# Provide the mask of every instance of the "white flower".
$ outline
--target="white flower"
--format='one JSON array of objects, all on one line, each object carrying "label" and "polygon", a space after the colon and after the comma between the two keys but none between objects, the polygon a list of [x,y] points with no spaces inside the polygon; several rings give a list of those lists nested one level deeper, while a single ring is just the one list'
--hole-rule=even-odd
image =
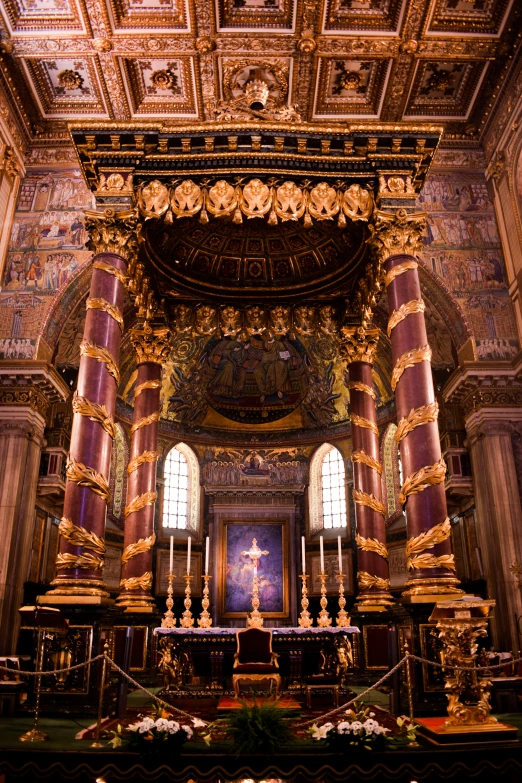
[{"label": "white flower", "polygon": [[169,721],[164,718],[160,718],[156,720],[155,725],[156,729],[161,732],[168,731]]},{"label": "white flower", "polygon": [[155,722],[150,718],[148,717],[142,720],[138,725],[138,729],[140,733],[145,733],[147,732],[155,726]]},{"label": "white flower", "polygon": [[362,722],[358,721],[353,721],[351,725],[351,729],[353,733],[355,733],[359,731],[363,728],[363,726]]},{"label": "white flower", "polygon": [[380,724],[376,721],[370,718],[364,722],[363,726],[364,730],[368,733],[372,733],[376,730],[375,729],[380,727]]},{"label": "white flower", "polygon": [[347,722],[348,721],[343,721],[337,725],[337,732],[340,734],[346,734],[351,732],[351,723]]},{"label": "white flower", "polygon": [[207,724],[203,721],[197,718],[193,718],[192,721],[194,728],[202,728],[206,727]]},{"label": "white flower", "polygon": [[369,715],[370,718],[374,718],[375,717],[375,713],[374,712],[370,712]]},{"label": "white flower", "polygon": [[141,724],[142,723],[138,722],[133,724],[128,725],[127,729],[130,731],[138,731]]},{"label": "white flower", "polygon": [[312,738],[319,740],[324,739],[328,733],[333,727],[333,723],[327,723],[319,727],[315,724],[313,724],[312,729],[314,730],[312,734]]},{"label": "white flower", "polygon": [[182,727],[181,727],[187,734],[187,738],[190,739],[191,739],[193,735],[193,731],[191,727],[187,725],[182,725]]},{"label": "white flower", "polygon": [[180,724],[175,721],[168,721],[168,731],[170,734],[174,734],[180,731]]}]

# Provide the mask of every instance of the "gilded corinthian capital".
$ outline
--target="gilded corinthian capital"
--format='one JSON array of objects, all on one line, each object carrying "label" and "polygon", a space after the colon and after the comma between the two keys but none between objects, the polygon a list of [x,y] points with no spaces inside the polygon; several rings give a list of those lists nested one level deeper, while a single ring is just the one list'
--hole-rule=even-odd
[{"label": "gilded corinthian capital", "polygon": [[106,208],[103,212],[89,210],[85,210],[85,225],[90,237],[85,246],[96,254],[103,253],[110,253],[118,255],[131,262],[136,256],[138,251],[138,217],[135,210],[117,211],[111,208]]},{"label": "gilded corinthian capital", "polygon": [[426,213],[408,213],[400,208],[395,214],[379,210],[374,211],[374,222],[370,225],[371,237],[367,240],[382,264],[391,256],[400,255],[415,255],[423,246],[422,237],[425,231]]},{"label": "gilded corinthian capital", "polygon": [[168,357],[170,350],[170,345],[171,333],[169,328],[165,326],[153,326],[146,320],[131,330],[131,340],[136,352],[138,364],[149,362],[160,364],[164,364]]},{"label": "gilded corinthian capital", "polygon": [[348,364],[355,362],[364,362],[373,364],[376,351],[379,339],[379,329],[366,329],[362,326],[354,327],[345,326],[341,328],[341,333],[339,343],[339,350],[341,358],[346,359]]}]

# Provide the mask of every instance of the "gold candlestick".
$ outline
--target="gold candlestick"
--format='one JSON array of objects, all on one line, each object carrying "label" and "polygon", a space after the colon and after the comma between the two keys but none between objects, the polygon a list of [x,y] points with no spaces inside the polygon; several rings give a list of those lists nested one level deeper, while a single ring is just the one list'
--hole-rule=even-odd
[{"label": "gold candlestick", "polygon": [[186,582],[184,603],[185,609],[180,620],[180,627],[186,628],[190,628],[194,626],[194,619],[190,610],[191,604],[191,595],[190,582],[193,577],[189,574],[185,574],[184,578]]},{"label": "gold candlestick", "polygon": [[332,621],[326,608],[327,604],[326,578],[327,574],[323,572],[319,574],[321,582],[321,597],[320,601],[321,609],[317,622],[319,627],[328,627],[332,625]]},{"label": "gold candlestick", "polygon": [[308,611],[308,607],[309,603],[307,591],[307,581],[308,575],[303,573],[299,576],[302,580],[302,597],[301,601],[302,609],[298,622],[298,626],[307,628],[313,626],[313,621],[309,612]]},{"label": "gold candlestick", "polygon": [[339,611],[337,616],[336,623],[337,627],[350,627],[351,619],[345,610],[346,602],[344,595],[344,574],[340,573],[338,574],[339,584],[339,597],[338,601],[339,605]]},{"label": "gold candlestick", "polygon": [[202,604],[203,610],[200,614],[200,618],[198,620],[198,626],[202,628],[208,628],[212,626],[212,620],[208,611],[210,603],[209,596],[209,586],[208,584],[211,577],[209,574],[204,574],[203,578],[204,580],[204,584]]},{"label": "gold candlestick", "polygon": [[165,628],[172,628],[176,627],[177,620],[172,611],[174,603],[173,598],[173,585],[174,575],[172,572],[167,575],[168,581],[168,594],[166,602],[167,610],[162,621],[161,626]]},{"label": "gold candlestick", "polygon": [[260,603],[258,592],[259,591],[258,584],[257,568],[255,566],[254,571],[252,601],[252,611],[247,618],[247,626],[252,627],[262,627],[264,622],[262,614],[258,611]]}]

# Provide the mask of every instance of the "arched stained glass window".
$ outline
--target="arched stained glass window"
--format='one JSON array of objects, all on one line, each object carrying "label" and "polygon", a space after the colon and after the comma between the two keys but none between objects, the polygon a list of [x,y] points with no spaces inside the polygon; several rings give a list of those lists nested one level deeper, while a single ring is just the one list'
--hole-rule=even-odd
[{"label": "arched stained glass window", "polygon": [[321,470],[322,503],[323,517],[323,528],[328,529],[348,526],[347,525],[345,481],[345,469],[342,456],[336,448],[332,447],[323,458]]}]

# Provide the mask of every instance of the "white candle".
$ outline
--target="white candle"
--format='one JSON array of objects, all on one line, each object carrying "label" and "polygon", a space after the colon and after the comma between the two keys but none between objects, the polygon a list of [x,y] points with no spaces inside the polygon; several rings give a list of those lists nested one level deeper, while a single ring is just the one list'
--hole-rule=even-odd
[{"label": "white candle", "polygon": [[207,536],[206,539],[206,547],[205,568],[205,574],[208,575],[209,563],[209,536]]},{"label": "white candle", "polygon": [[169,573],[172,574],[173,572],[173,549],[174,537],[170,535],[170,560]]},{"label": "white candle", "polygon": [[188,539],[187,560],[187,574],[190,574],[191,553],[191,538],[189,535]]},{"label": "white candle", "polygon": [[341,538],[342,537],[338,536],[338,555],[339,569],[339,573],[342,574],[343,573],[342,568],[342,555]]},{"label": "white candle", "polygon": [[306,575],[306,569],[305,548],[305,537],[303,536],[301,540],[302,542],[302,573]]},{"label": "white candle", "polygon": [[324,561],[323,542],[323,538],[324,537],[320,536],[320,559],[321,573],[325,573],[324,566]]}]

